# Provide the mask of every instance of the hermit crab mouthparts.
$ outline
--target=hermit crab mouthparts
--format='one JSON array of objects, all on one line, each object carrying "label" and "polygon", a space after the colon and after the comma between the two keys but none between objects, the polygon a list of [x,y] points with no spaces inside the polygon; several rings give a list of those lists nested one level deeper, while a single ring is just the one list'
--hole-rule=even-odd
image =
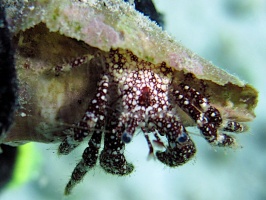
[{"label": "hermit crab mouthparts", "polygon": [[[73,0],[61,1],[48,0],[44,1],[22,1],[16,5],[4,0],[16,49],[16,66],[19,82],[19,99],[20,107],[17,112],[14,126],[4,139],[2,143],[14,145],[30,141],[47,142],[59,142],[58,155],[68,155],[84,141],[89,142],[80,160],[76,166],[65,189],[65,194],[68,195],[76,184],[80,182],[87,172],[99,163],[106,172],[122,176],[131,173],[134,168],[132,164],[128,162],[124,154],[126,145],[132,141],[135,131],[141,129],[147,142],[149,153],[163,163],[171,167],[177,167],[189,161],[196,152],[196,148],[186,128],[188,126],[196,126],[204,139],[211,145],[225,147],[236,147],[236,140],[225,132],[239,133],[246,130],[242,122],[251,121],[255,117],[254,112],[257,102],[257,91],[252,87],[206,61],[176,42],[159,27],[134,9],[130,4],[117,0],[93,0],[81,1]],[[163,150],[154,152],[154,144],[159,145]]]}]

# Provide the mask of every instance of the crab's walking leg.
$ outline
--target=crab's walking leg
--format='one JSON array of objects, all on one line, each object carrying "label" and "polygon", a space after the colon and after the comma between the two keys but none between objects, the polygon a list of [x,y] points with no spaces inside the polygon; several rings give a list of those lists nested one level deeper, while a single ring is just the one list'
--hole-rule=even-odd
[{"label": "crab's walking leg", "polygon": [[[88,146],[83,153],[81,161],[77,165],[72,173],[71,177],[65,188],[65,195],[69,195],[74,186],[79,183],[88,171],[90,169],[95,166],[98,157],[101,140],[101,135],[102,135],[101,131],[95,131],[92,136],[88,144]],[[101,128],[99,127],[97,126],[97,128]]]},{"label": "crab's walking leg", "polygon": [[[202,134],[209,143],[219,146],[233,146],[235,143],[235,139],[230,136],[226,134],[218,134],[218,130],[222,124],[222,119],[220,113],[217,109],[210,105],[207,99],[194,89],[184,84],[180,84],[181,91],[175,89],[174,93],[175,99],[177,103],[197,124],[199,129],[200,129]],[[235,122],[235,125],[240,125],[239,123]],[[235,129],[230,127],[227,129]],[[241,129],[239,126],[237,129]]]},{"label": "crab's walking leg", "polygon": [[[180,84],[181,89],[185,92],[188,97],[189,100],[198,108],[204,112],[205,112],[208,110],[209,114],[208,112],[209,115],[205,114],[205,116],[213,121],[216,121],[216,124],[219,128],[219,126],[223,126],[221,128],[226,131],[230,132],[234,132],[238,133],[241,132],[246,131],[246,127],[244,125],[234,121],[229,120],[225,123],[222,124],[222,119],[220,114],[218,110],[211,106],[207,98],[206,98],[201,94],[194,89],[184,84]],[[213,113],[217,113],[217,115],[215,114]]]},{"label": "crab's walking leg", "polygon": [[59,74],[63,72],[69,71],[74,68],[77,67],[78,67],[89,62],[93,57],[94,59],[94,56],[89,54],[88,55],[84,55],[80,57],[78,57],[74,59],[69,62],[65,63],[62,65],[56,65],[53,69],[55,73],[56,77],[57,76],[61,75]]},{"label": "crab's walking leg", "polygon": [[157,158],[162,162],[169,166],[173,167],[181,165],[185,163],[195,154],[196,150],[195,146],[193,142],[189,137],[183,125],[179,122],[177,118],[173,116],[166,116],[162,117],[157,117],[157,118],[153,120],[153,122],[156,126],[156,128],[161,135],[165,135],[168,141],[168,144],[166,149],[164,152],[158,151],[156,153]]},{"label": "crab's walking leg", "polygon": [[76,128],[71,128],[70,131],[73,131],[73,135],[68,135],[62,142],[59,147],[58,152],[60,154],[66,155],[66,154],[70,153],[73,149],[77,147],[84,138],[88,136],[90,132],[94,131],[91,129],[95,129],[95,125],[105,119],[105,112],[107,101],[107,97],[106,97],[109,85],[109,80],[107,76],[108,75],[103,75],[102,79],[98,85],[98,87],[96,95],[91,101],[87,110],[81,121],[77,124],[76,123]]},{"label": "crab's walking leg", "polygon": [[231,120],[227,121],[227,122],[224,128],[222,129],[225,131],[238,133],[242,132],[247,131],[247,127],[246,127],[239,123],[234,121],[230,121]]},{"label": "crab's walking leg", "polygon": [[101,153],[100,158],[100,164],[103,169],[107,172],[112,174],[121,175],[126,175],[132,172],[134,168],[132,164],[127,162],[125,157],[124,155],[125,147],[125,143],[121,140],[121,136],[123,131],[123,125],[122,123],[118,123],[118,119],[115,118],[116,116],[112,117],[113,121],[114,122],[110,122],[111,126],[107,128],[109,129],[107,130],[113,130],[109,133],[106,133],[104,139],[104,148]]},{"label": "crab's walking leg", "polygon": [[[96,96],[92,101],[85,115],[82,120],[83,124],[85,121],[88,128],[94,127],[95,129],[89,141],[88,146],[83,153],[81,161],[77,165],[72,173],[71,178],[68,183],[65,189],[65,195],[69,194],[74,186],[82,179],[89,169],[95,166],[98,156],[101,142],[101,137],[103,129],[105,125],[105,110],[107,101],[106,96],[109,83],[108,76],[104,75],[101,82],[99,84]],[[74,138],[75,140],[80,141],[87,136],[83,131],[75,132]],[[72,144],[68,144],[68,146],[70,145]]]}]

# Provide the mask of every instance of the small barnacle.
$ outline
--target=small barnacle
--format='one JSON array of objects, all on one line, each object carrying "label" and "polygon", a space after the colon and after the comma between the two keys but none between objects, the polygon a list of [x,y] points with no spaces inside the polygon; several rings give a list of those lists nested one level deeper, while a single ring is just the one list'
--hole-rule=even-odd
[{"label": "small barnacle", "polygon": [[[14,35],[14,42],[17,46],[16,53],[16,66],[18,73],[20,88],[20,98],[21,108],[17,111],[25,113],[24,117],[18,114],[16,118],[16,124],[6,137],[3,142],[7,144],[14,144],[31,141],[46,142],[60,142],[58,154],[67,155],[85,140],[88,144],[65,189],[65,194],[69,195],[74,186],[79,183],[88,171],[99,163],[102,168],[108,173],[124,176],[131,173],[134,168],[124,155],[127,144],[134,141],[134,136],[137,129],[141,129],[149,147],[149,155],[153,155],[162,163],[171,167],[176,167],[184,164],[192,158],[196,152],[195,144],[186,128],[190,126],[196,126],[204,139],[211,145],[225,147],[235,147],[236,139],[225,132],[242,132],[246,130],[243,122],[251,121],[255,116],[253,111],[257,102],[257,91],[251,86],[211,64],[177,43],[154,23],[136,11],[132,6],[119,0],[91,1],[78,1],[74,0],[62,1],[47,0],[26,2],[21,6],[13,8],[22,14],[19,20],[13,11],[9,13],[10,29]],[[154,143],[159,144],[164,150],[155,151]],[[151,141],[150,136],[155,136],[156,141]],[[29,67],[25,68],[25,62]]]}]

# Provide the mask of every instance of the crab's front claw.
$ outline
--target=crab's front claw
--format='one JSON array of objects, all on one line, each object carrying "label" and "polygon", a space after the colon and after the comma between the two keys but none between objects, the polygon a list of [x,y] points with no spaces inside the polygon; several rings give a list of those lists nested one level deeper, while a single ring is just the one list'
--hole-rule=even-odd
[{"label": "crab's front claw", "polygon": [[179,166],[185,163],[191,159],[196,152],[196,148],[193,142],[190,138],[185,128],[178,119],[177,117],[170,115],[165,115],[167,116],[155,118],[152,122],[156,125],[156,128],[160,135],[166,136],[168,143],[168,144],[165,151],[164,152],[158,151],[156,153],[157,158],[163,163],[171,167],[174,167]]},{"label": "crab's front claw", "polygon": [[196,149],[194,144],[192,140],[189,139],[186,143],[187,144],[180,145],[176,145],[176,146],[172,148],[170,144],[164,152],[158,151],[156,153],[157,158],[163,163],[171,167],[176,167],[181,165],[184,164],[191,159],[196,152]]}]

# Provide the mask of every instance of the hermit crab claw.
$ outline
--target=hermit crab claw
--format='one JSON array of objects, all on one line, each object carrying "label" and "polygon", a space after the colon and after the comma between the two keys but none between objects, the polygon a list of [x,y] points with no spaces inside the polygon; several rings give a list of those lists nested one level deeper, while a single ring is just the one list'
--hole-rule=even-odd
[{"label": "hermit crab claw", "polygon": [[196,149],[194,144],[192,140],[189,139],[186,143],[185,141],[186,144],[181,145],[177,145],[173,148],[170,147],[172,146],[168,146],[166,150],[164,152],[158,151],[156,153],[157,158],[163,163],[171,167],[176,167],[184,164],[190,160],[194,155],[196,153]]},{"label": "hermit crab claw", "polygon": [[[172,123],[168,123],[166,128],[159,128],[160,131],[164,130],[168,131],[165,134],[165,135],[168,141],[168,146],[167,146],[165,151],[164,152],[158,151],[156,153],[157,158],[163,163],[171,167],[174,167],[179,166],[186,163],[187,162],[193,157],[196,152],[196,148],[193,142],[190,138],[184,127],[182,126],[180,122],[176,121]],[[172,120],[173,117],[169,117],[171,118],[168,118],[168,122],[172,122]]]}]

